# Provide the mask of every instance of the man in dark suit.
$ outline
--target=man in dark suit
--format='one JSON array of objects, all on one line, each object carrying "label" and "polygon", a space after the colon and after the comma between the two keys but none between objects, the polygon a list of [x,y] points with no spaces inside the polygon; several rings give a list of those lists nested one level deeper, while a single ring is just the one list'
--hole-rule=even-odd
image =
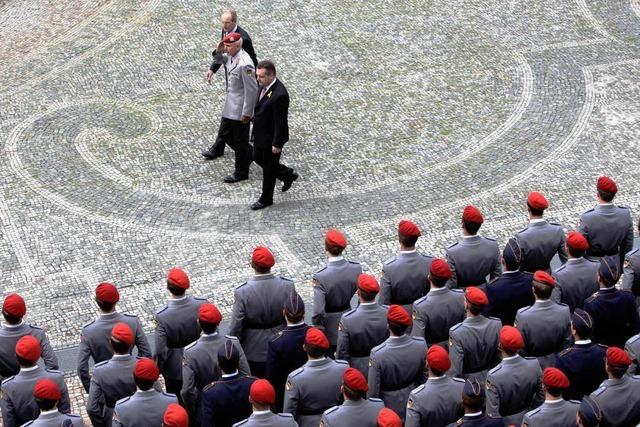
[{"label": "man in dark suit", "polygon": [[[258,62],[251,38],[247,32],[237,24],[237,12],[233,9],[225,9],[222,13],[220,18],[221,26],[221,33],[220,42],[229,34],[234,33],[239,33],[243,41],[242,48],[249,56],[255,68]],[[218,136],[213,146],[201,153],[207,160],[211,160],[223,156],[225,147],[224,141]],[[205,79],[209,84],[213,76],[218,71],[222,64],[216,61],[216,57],[219,53],[216,48],[212,53],[213,60],[205,75]]]},{"label": "man in dark suit", "polygon": [[254,124],[253,131],[254,139],[253,158],[256,163],[263,168],[263,176],[262,193],[258,201],[251,205],[252,210],[262,209],[273,204],[273,193],[277,178],[283,182],[282,192],[287,191],[298,177],[297,172],[279,162],[283,146],[289,140],[288,119],[289,96],[285,87],[276,77],[276,69],[274,63],[265,60],[257,64],[256,75],[260,86],[259,97],[254,109]]}]

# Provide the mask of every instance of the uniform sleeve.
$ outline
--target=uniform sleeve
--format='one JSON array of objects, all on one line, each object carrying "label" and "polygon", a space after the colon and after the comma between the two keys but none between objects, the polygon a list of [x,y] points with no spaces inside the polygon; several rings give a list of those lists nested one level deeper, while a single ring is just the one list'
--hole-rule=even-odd
[{"label": "uniform sleeve", "polygon": [[537,381],[536,386],[536,392],[532,402],[531,409],[535,409],[544,403],[545,399],[545,395],[543,387],[542,369],[540,369],[538,373]]},{"label": "uniform sleeve", "polygon": [[620,248],[620,266],[623,263],[626,255],[629,252],[633,249],[634,234],[633,227],[633,223],[630,210],[629,209],[629,213],[628,226],[625,235],[621,243]]},{"label": "uniform sleeve", "polygon": [[341,319],[338,326],[338,335],[336,353],[336,359],[348,361],[350,360],[349,353],[349,334],[344,325],[343,319]]},{"label": "uniform sleeve", "polygon": [[423,315],[418,311],[414,309],[412,317],[413,317],[413,327],[411,333],[412,336],[420,337],[425,338],[426,323]]},{"label": "uniform sleeve", "polygon": [[101,388],[100,384],[95,381],[95,377],[91,381],[89,394],[87,402],[87,412],[94,427],[101,427],[105,425],[103,418],[103,408],[105,404],[105,400],[103,391]]},{"label": "uniform sleeve", "polygon": [[405,427],[420,427],[424,425],[428,425],[430,424],[422,423],[421,416],[419,409],[416,405],[414,396],[410,395],[407,402],[406,416],[406,420],[404,426]]},{"label": "uniform sleeve", "polygon": [[372,351],[369,358],[368,381],[368,388],[367,397],[369,398],[373,397],[378,398],[380,394],[380,375],[379,366],[375,359],[375,355]]},{"label": "uniform sleeve", "polygon": [[324,323],[326,315],[325,309],[326,297],[326,292],[323,285],[321,284],[314,277],[313,282],[313,305],[312,322],[313,326],[324,329]]},{"label": "uniform sleeve", "polygon": [[589,239],[589,229],[585,221],[584,222],[584,218],[585,214],[581,215],[579,225],[578,223],[577,231],[581,232],[587,240],[591,246],[591,243]]},{"label": "uniform sleeve", "polygon": [[14,405],[12,401],[7,393],[1,393],[2,397],[0,401],[0,405],[1,409],[3,424],[5,426],[16,426],[16,410]]},{"label": "uniform sleeve", "polygon": [[464,352],[461,344],[455,339],[450,335],[449,344],[449,351],[451,366],[447,374],[452,377],[457,377],[461,376],[463,368],[463,364]]},{"label": "uniform sleeve", "polygon": [[53,370],[59,370],[58,360],[48,339],[47,335],[43,330],[42,336],[40,341],[41,347],[41,356],[44,361],[46,368]]},{"label": "uniform sleeve", "polygon": [[285,95],[278,97],[273,107],[273,118],[274,124],[272,145],[278,148],[282,148],[288,139],[288,119],[289,97],[286,93]]},{"label": "uniform sleeve", "polygon": [[114,410],[114,419],[113,417],[112,427],[123,427],[123,425],[120,420],[117,406],[116,407]]},{"label": "uniform sleeve", "polygon": [[562,350],[569,348],[573,343],[573,339],[571,331],[571,321],[569,316],[568,320],[564,326],[563,336],[562,343]]},{"label": "uniform sleeve", "polygon": [[327,416],[323,414],[320,423],[320,427],[331,427],[332,424],[330,422]]},{"label": "uniform sleeve", "polygon": [[298,387],[294,381],[293,382],[290,376],[287,379],[285,388],[284,397],[283,412],[292,414],[294,417],[296,416],[299,403],[299,391]]},{"label": "uniform sleeve", "polygon": [[167,359],[167,340],[166,331],[162,323],[156,318],[155,343],[155,353],[154,358],[160,371],[162,372],[165,363]]},{"label": "uniform sleeve", "polygon": [[500,259],[500,252],[498,244],[496,242],[496,249],[494,259],[494,263],[493,268],[490,274],[490,279],[494,279],[497,277],[501,276],[502,272],[502,269]]},{"label": "uniform sleeve", "polygon": [[639,357],[639,355],[634,351],[633,350],[629,340],[625,345],[625,346],[624,350],[628,353],[632,360],[627,372],[631,375],[638,375]]},{"label": "uniform sleeve", "polygon": [[274,347],[273,343],[270,339],[267,343],[267,354],[265,364],[265,377],[272,385],[276,381],[277,371],[277,356]]},{"label": "uniform sleeve", "polygon": [[239,354],[239,370],[240,374],[247,376],[251,376],[251,371],[245,353],[241,344],[239,341],[235,341],[234,344],[238,350]]},{"label": "uniform sleeve", "polygon": [[210,401],[206,394],[203,393],[201,405],[201,426],[215,426],[214,419],[214,413],[213,406]]},{"label": "uniform sleeve", "polygon": [[631,290],[633,286],[634,280],[634,270],[632,264],[631,266],[631,261],[628,256],[625,259],[623,273],[624,273],[622,282],[621,289],[626,290]]},{"label": "uniform sleeve", "polygon": [[391,283],[388,277],[385,272],[383,268],[380,281],[379,303],[385,305],[391,305]]},{"label": "uniform sleeve", "polygon": [[243,81],[244,93],[242,115],[250,117],[253,117],[255,105],[258,93],[258,87],[253,65],[243,65],[241,72]]},{"label": "uniform sleeve", "polygon": [[187,357],[183,357],[182,368],[182,378],[183,380],[180,394],[187,410],[192,413],[196,410],[197,406],[198,392],[194,370],[190,363],[190,359]]},{"label": "uniform sleeve", "polygon": [[139,318],[138,317],[137,322],[135,342],[137,349],[138,356],[143,357],[151,357],[152,355],[151,349]]},{"label": "uniform sleeve", "polygon": [[447,249],[445,256],[446,261],[449,265],[452,275],[451,279],[447,282],[447,286],[451,289],[457,288],[457,275],[455,262],[453,258],[449,255],[449,251]]},{"label": "uniform sleeve", "polygon": [[558,304],[562,302],[562,285],[559,281],[555,287],[554,287],[550,296],[551,300]]},{"label": "uniform sleeve", "polygon": [[60,412],[67,414],[71,412],[71,407],[69,393],[66,383],[63,377],[60,385],[61,397],[58,406]]},{"label": "uniform sleeve", "polygon": [[243,323],[245,316],[245,310],[244,303],[240,297],[238,291],[234,289],[234,303],[232,309],[232,313],[230,322],[229,327],[229,335],[235,336],[241,339],[243,330]]},{"label": "uniform sleeve", "polygon": [[492,384],[492,379],[490,374],[486,381],[486,411],[488,415],[493,416],[500,416],[500,397],[496,386]]},{"label": "uniform sleeve", "polygon": [[[630,335],[637,335],[640,331],[640,316],[638,312],[638,308],[635,303],[630,307],[629,319],[630,331]],[[635,301],[635,296],[634,299]]]},{"label": "uniform sleeve", "polygon": [[524,418],[523,419],[522,426],[527,426],[531,425],[531,421],[528,415],[529,414],[525,414]]},{"label": "uniform sleeve", "polygon": [[565,244],[566,242],[566,237],[564,232],[562,232],[561,235],[561,241],[557,249],[557,253],[560,260],[562,264],[566,263],[568,259],[568,257]]},{"label": "uniform sleeve", "polygon": [[78,349],[77,373],[85,390],[86,393],[89,393],[90,387],[91,378],[89,368],[90,349],[82,332],[80,342]]}]

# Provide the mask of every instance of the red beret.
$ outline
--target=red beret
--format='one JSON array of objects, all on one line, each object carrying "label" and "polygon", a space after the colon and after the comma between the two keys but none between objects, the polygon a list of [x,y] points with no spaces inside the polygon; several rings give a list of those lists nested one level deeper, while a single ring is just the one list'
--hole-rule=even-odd
[{"label": "red beret", "polygon": [[319,347],[323,349],[328,350],[330,346],[330,344],[327,338],[324,333],[320,330],[312,327],[307,330],[305,338],[305,343],[311,345]]},{"label": "red beret", "polygon": [[479,210],[473,206],[467,205],[463,211],[463,220],[472,223],[481,224],[484,222],[484,218]]},{"label": "red beret", "polygon": [[358,370],[354,368],[348,367],[345,371],[343,375],[343,384],[348,388],[356,392],[360,392],[365,393],[368,391],[368,386],[367,381],[363,374]]},{"label": "red beret", "polygon": [[343,233],[339,231],[334,229],[329,229],[326,234],[325,240],[329,245],[339,247],[343,249],[347,247],[347,242],[346,238]]},{"label": "red beret", "polygon": [[512,326],[505,325],[501,329],[499,335],[499,340],[502,347],[503,348],[508,351],[517,351],[524,347],[524,343],[522,335],[518,329]]},{"label": "red beret", "polygon": [[26,305],[24,299],[19,295],[14,293],[7,296],[4,300],[3,306],[3,310],[8,314],[18,317],[23,317],[26,313]]},{"label": "red beret", "polygon": [[417,237],[421,236],[421,231],[419,227],[412,221],[403,219],[399,222],[398,231],[402,235],[410,237]]},{"label": "red beret", "polygon": [[134,343],[135,339],[134,333],[130,327],[126,323],[120,322],[113,326],[112,333],[111,332],[112,337],[126,344],[131,345]]},{"label": "red beret", "polygon": [[218,325],[222,320],[222,316],[218,308],[213,304],[209,303],[205,303],[200,306],[198,313],[198,319],[203,322]]},{"label": "red beret", "polygon": [[190,280],[186,272],[181,269],[177,268],[172,268],[169,272],[167,278],[167,282],[182,289],[188,289],[190,286]]},{"label": "red beret", "polygon": [[569,388],[570,382],[567,376],[559,369],[553,367],[549,367],[544,370],[543,375],[543,382],[546,387],[551,388],[564,389]]},{"label": "red beret", "polygon": [[608,347],[606,354],[606,360],[608,365],[612,366],[623,367],[627,367],[631,364],[632,360],[627,352],[618,347]]},{"label": "red beret", "polygon": [[412,324],[412,319],[406,309],[399,305],[391,305],[388,310],[387,317],[388,320],[395,323],[408,326]]},{"label": "red beret", "polygon": [[446,349],[441,346],[436,344],[429,347],[426,356],[428,366],[440,372],[444,372],[448,371],[451,366],[449,355]]},{"label": "red beret", "polygon": [[402,421],[398,415],[392,410],[388,408],[383,408],[380,412],[377,419],[377,427],[403,427]]},{"label": "red beret", "polygon": [[34,396],[36,399],[51,400],[61,400],[61,392],[57,384],[53,380],[46,378],[44,378],[37,381],[34,386]]},{"label": "red beret", "polygon": [[556,283],[555,279],[548,273],[547,272],[542,270],[539,270],[535,272],[533,276],[533,280],[552,287],[555,287]]},{"label": "red beret", "polygon": [[567,235],[566,243],[568,247],[577,250],[585,251],[589,249],[589,244],[587,240],[582,233],[575,231],[570,231]]},{"label": "red beret", "polygon": [[152,359],[148,358],[139,358],[135,365],[134,372],[134,376],[140,379],[152,381],[158,380],[160,373],[158,368],[156,364]]},{"label": "red beret", "polygon": [[271,404],[275,403],[275,391],[273,387],[269,381],[265,379],[259,379],[252,383],[250,390],[250,396],[253,401],[257,403],[264,404]]},{"label": "red beret", "polygon": [[36,362],[40,358],[41,354],[41,349],[40,342],[33,336],[29,335],[25,335],[17,341],[15,349],[16,355],[28,361],[32,362]]},{"label": "red beret", "polygon": [[479,306],[484,306],[488,304],[488,299],[485,292],[480,289],[476,287],[470,286],[465,289],[465,296],[468,302],[474,305]]},{"label": "red beret", "polygon": [[375,277],[371,275],[365,274],[359,274],[357,281],[357,287],[363,291],[368,292],[375,293],[379,292],[380,288],[379,284]]},{"label": "red beret", "polygon": [[253,250],[252,257],[252,261],[257,265],[261,267],[267,268],[271,268],[275,264],[275,260],[273,255],[269,249],[263,246],[258,246]]},{"label": "red beret", "polygon": [[430,268],[430,275],[437,278],[449,280],[452,277],[452,273],[450,267],[444,259],[438,258],[432,261]]},{"label": "red beret", "polygon": [[597,189],[607,192],[612,193],[617,193],[618,189],[616,184],[614,180],[610,178],[605,176],[602,176],[598,178],[597,185]]},{"label": "red beret", "polygon": [[120,298],[119,292],[114,284],[106,282],[103,282],[98,285],[95,290],[96,299],[103,302],[110,304],[114,304],[118,302]]},{"label": "red beret", "polygon": [[229,44],[237,42],[241,37],[240,33],[234,32],[226,35],[222,40],[224,44]]},{"label": "red beret", "polygon": [[189,418],[187,413],[185,409],[180,405],[175,403],[171,403],[167,408],[164,414],[163,421],[164,425],[168,427],[188,427],[189,423]]},{"label": "red beret", "polygon": [[541,192],[532,191],[527,198],[527,202],[529,206],[535,209],[540,210],[544,210],[548,208],[549,204],[547,200]]}]

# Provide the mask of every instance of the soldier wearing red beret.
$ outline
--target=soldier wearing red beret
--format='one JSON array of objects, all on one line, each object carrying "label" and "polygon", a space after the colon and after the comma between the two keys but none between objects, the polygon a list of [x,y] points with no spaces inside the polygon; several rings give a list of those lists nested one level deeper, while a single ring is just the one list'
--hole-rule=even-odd
[{"label": "soldier wearing red beret", "polygon": [[293,280],[272,274],[271,269],[275,264],[275,257],[269,249],[263,246],[258,246],[252,251],[251,264],[255,274],[252,278],[236,287],[234,291],[234,302],[229,327],[229,334],[238,337],[246,354],[252,375],[261,378],[265,377],[265,368],[269,339],[285,328],[286,324],[283,309],[290,294],[295,293],[295,288]]},{"label": "soldier wearing red beret", "polygon": [[569,401],[563,399],[563,393],[569,385],[569,380],[563,372],[556,368],[551,367],[545,369],[543,375],[543,385],[545,397],[544,403],[538,408],[525,414],[522,426],[533,427],[543,427],[551,425],[575,425],[576,421],[576,415],[580,405],[579,401]]},{"label": "soldier wearing red beret", "polygon": [[[623,281],[620,289],[631,291],[636,298],[636,302],[640,311],[640,248],[636,248],[627,253],[623,266]],[[640,217],[637,224],[637,230],[640,235]]]},{"label": "soldier wearing red beret", "polygon": [[621,267],[626,254],[633,249],[633,225],[629,208],[613,205],[613,200],[618,191],[618,187],[613,179],[602,175],[597,181],[596,190],[596,207],[583,213],[580,219],[579,229],[590,243],[587,252],[588,257],[598,258],[605,256],[616,256]]},{"label": "soldier wearing red beret", "polygon": [[362,268],[359,262],[344,259],[343,252],[347,245],[347,240],[342,232],[332,229],[327,231],[325,239],[325,250],[328,256],[327,265],[314,273],[313,280],[313,305],[312,324],[317,327],[323,329],[331,344],[330,353],[332,357],[336,349],[338,338],[338,325],[343,314],[351,309],[351,300],[356,292],[358,276],[362,273]]},{"label": "soldier wearing red beret", "polygon": [[533,273],[538,270],[550,271],[550,262],[554,255],[558,254],[560,261],[564,264],[567,260],[567,255],[565,249],[565,236],[563,228],[560,224],[550,223],[543,218],[544,212],[550,205],[542,193],[534,191],[529,194],[527,201],[527,206],[529,221],[529,225],[517,233],[515,237],[522,251],[522,270]]},{"label": "soldier wearing red beret", "polygon": [[63,425],[66,427],[84,427],[84,423],[82,419],[79,415],[61,412],[59,404],[63,396],[63,391],[57,383],[57,382],[49,378],[41,378],[34,384],[32,397],[35,401],[39,410],[39,415],[35,419],[24,424],[24,426],[59,426]]},{"label": "soldier wearing red beret", "polygon": [[414,301],[424,296],[427,291],[427,276],[434,257],[417,252],[415,246],[418,239],[421,235],[421,231],[417,224],[409,220],[403,219],[398,226],[399,253],[383,262],[382,275],[380,280],[381,288],[379,302],[385,305],[402,305],[408,312],[412,313]]},{"label": "soldier wearing red beret", "polygon": [[468,286],[482,286],[487,283],[487,276],[491,279],[498,277],[501,273],[498,244],[496,240],[478,235],[479,230],[484,221],[484,217],[478,209],[470,205],[464,208],[461,225],[462,233],[462,239],[458,242],[451,245],[446,249],[446,259],[452,269],[452,275],[449,288],[464,288]]},{"label": "soldier wearing red beret", "polygon": [[236,426],[251,427],[297,427],[298,425],[291,414],[287,413],[280,413],[276,414],[271,411],[271,407],[275,402],[275,391],[272,385],[266,379],[259,379],[252,384],[250,390],[250,396],[249,400],[251,403],[253,412],[246,420],[235,424]]}]

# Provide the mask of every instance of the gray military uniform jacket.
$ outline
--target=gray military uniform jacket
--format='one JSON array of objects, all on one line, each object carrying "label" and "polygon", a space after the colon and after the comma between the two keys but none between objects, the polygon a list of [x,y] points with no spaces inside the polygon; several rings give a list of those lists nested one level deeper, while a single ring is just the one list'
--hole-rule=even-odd
[{"label": "gray military uniform jacket", "polygon": [[393,409],[404,421],[407,401],[412,390],[425,381],[425,357],[427,346],[423,338],[404,335],[400,337],[390,336],[386,341],[373,349],[370,356],[368,378],[368,397],[378,397],[382,399],[386,407]]},{"label": "gray military uniform jacket", "polygon": [[111,332],[115,324],[122,322],[127,324],[135,334],[135,343],[140,357],[151,357],[151,350],[146,336],[138,316],[117,312],[102,314],[96,319],[84,325],[82,329],[80,342],[78,350],[78,365],[77,369],[78,375],[86,391],[88,392],[91,379],[89,367],[89,357],[93,358],[95,364],[108,360],[113,356],[113,350],[110,343]]},{"label": "gray military uniform jacket", "polygon": [[489,371],[486,381],[486,411],[488,415],[496,417],[503,417],[508,424],[520,425],[526,412],[538,407],[543,402],[545,397],[542,385],[542,370],[536,358],[525,358],[518,355],[501,360],[500,364]]},{"label": "gray military uniform jacket", "polygon": [[448,284],[450,288],[474,286],[481,286],[487,284],[487,275],[491,280],[501,275],[500,255],[497,240],[476,235],[462,238],[459,242],[453,244],[446,249],[446,259],[450,266],[452,273],[452,277]]},{"label": "gray military uniform jacket", "polygon": [[480,315],[473,317],[469,317],[449,330],[449,350],[451,365],[448,375],[462,378],[476,379],[481,382],[485,381],[487,372],[498,364],[500,359],[498,351],[499,333],[502,326],[500,319]]},{"label": "gray military uniform jacket", "polygon": [[624,274],[621,288],[624,290],[630,290],[636,297],[636,303],[640,312],[640,247],[627,253],[624,263]]},{"label": "gray military uniform jacket", "polygon": [[182,380],[182,362],[184,347],[197,340],[200,334],[200,329],[198,323],[198,311],[201,305],[207,302],[206,298],[196,297],[188,295],[181,298],[170,299],[164,307],[156,312],[155,351],[154,359],[165,379]]},{"label": "gray military uniform jacket", "polygon": [[255,69],[252,61],[250,57],[244,50],[240,49],[234,57],[226,54],[215,55],[214,59],[214,63],[223,64],[225,69],[226,87],[227,94],[224,107],[222,113],[223,118],[239,121],[242,116],[253,117],[255,105],[258,97],[258,86],[255,75]]},{"label": "gray military uniform jacket", "polygon": [[71,422],[70,426],[77,427],[84,427],[84,423],[82,419],[79,415],[71,414],[64,414],[56,410],[41,413],[37,419],[24,424],[21,426],[42,427],[57,427],[61,426],[68,427],[66,423]]},{"label": "gray military uniform jacket", "polygon": [[429,288],[428,277],[433,257],[419,253],[415,251],[409,252],[401,252],[384,262],[380,282],[381,286],[379,300],[380,304],[389,305],[393,304],[402,305],[410,314],[413,309],[413,302],[426,294]]},{"label": "gray military uniform jacket", "polygon": [[632,375],[636,375],[640,374],[640,334],[637,334],[628,340],[625,345],[625,351],[629,354],[632,359],[632,363],[629,367],[628,373]]},{"label": "gray military uniform jacket", "polygon": [[636,376],[624,375],[622,378],[614,380],[608,379],[603,382],[600,387],[589,396],[596,401],[603,413],[603,419],[598,426],[604,427],[623,426],[634,426],[640,422],[640,376]]},{"label": "gray military uniform jacket", "polygon": [[576,425],[576,415],[580,405],[579,401],[559,399],[560,400],[546,401],[538,408],[526,413],[522,423],[522,427],[551,427],[556,426],[560,427]]},{"label": "gray military uniform jacket", "polygon": [[553,272],[553,276],[556,278],[557,284],[552,292],[551,299],[556,302],[566,304],[572,313],[577,308],[582,308],[585,300],[599,290],[598,273],[599,263],[583,257],[581,258],[571,258],[563,265]]},{"label": "gray military uniform jacket", "polygon": [[338,325],[342,314],[351,309],[351,300],[357,290],[357,278],[362,272],[362,268],[359,263],[343,259],[329,261],[325,267],[317,271],[314,275],[312,324],[316,327],[323,329],[332,346],[337,345],[338,335]]},{"label": "gray military uniform jacket", "polygon": [[115,355],[109,360],[101,362],[96,365],[92,379],[87,404],[87,411],[94,427],[108,427],[112,426],[113,410],[116,402],[121,399],[136,393],[136,386],[133,375],[134,368],[137,361],[136,357],[129,355]]},{"label": "gray military uniform jacket", "polygon": [[285,413],[276,414],[270,411],[262,411],[260,412],[255,412],[248,418],[232,425],[235,427],[241,426],[244,427],[297,427],[298,425],[291,414]]},{"label": "gray military uniform jacket", "polygon": [[36,365],[35,367],[20,370],[18,374],[7,379],[2,382],[2,397],[1,402],[3,425],[5,427],[10,427],[19,426],[29,421],[36,419],[40,413],[39,408],[33,397],[33,389],[36,382],[43,378],[48,378],[54,381],[60,388],[62,396],[58,404],[58,408],[61,412],[66,413],[70,412],[70,402],[68,390],[65,382],[63,372],[59,371],[44,369]]},{"label": "gray military uniform jacket", "polygon": [[405,427],[440,426],[444,426],[456,421],[464,414],[461,397],[465,382],[464,380],[443,375],[439,377],[428,378],[425,384],[421,385],[410,393],[407,403],[406,420]]},{"label": "gray military uniform jacket", "polygon": [[527,227],[517,233],[515,237],[522,251],[523,257],[522,266],[522,270],[533,273],[538,270],[550,271],[550,263],[553,256],[557,253],[563,265],[568,259],[565,247],[565,234],[562,226],[559,224],[550,223],[543,219],[542,221],[530,222]]},{"label": "gray military uniform jacket", "polygon": [[239,338],[248,360],[254,362],[265,362],[267,354],[267,344],[269,339],[287,325],[283,315],[283,308],[290,292],[295,292],[295,287],[292,280],[271,274],[264,275],[257,275],[237,287],[234,292],[234,301],[229,328],[229,334]]},{"label": "gray military uniform jacket", "polygon": [[291,373],[288,377],[285,389],[283,412],[292,414],[300,427],[317,427],[324,412],[328,409],[340,403],[342,379],[345,370],[349,367],[346,361],[326,359],[310,360],[304,365]]},{"label": "gray military uniform jacket", "polygon": [[181,392],[181,396],[191,418],[199,420],[201,415],[200,408],[201,393],[205,386],[217,380],[222,374],[218,367],[218,361],[217,359],[218,349],[225,344],[226,340],[232,340],[240,355],[239,366],[239,372],[243,375],[250,375],[250,369],[246,357],[238,339],[236,337],[228,335],[222,335],[217,332],[209,335],[201,335],[199,339],[185,348],[183,357],[182,372],[183,382]]},{"label": "gray military uniform jacket", "polygon": [[531,306],[519,309],[515,321],[515,325],[522,334],[525,345],[523,351],[525,355],[537,357],[542,369],[553,365],[555,358],[555,354],[571,346],[572,342],[570,327],[571,319],[568,305],[558,304],[550,300],[538,300]]},{"label": "gray military uniform jacket", "polygon": [[39,327],[23,322],[15,326],[2,323],[0,330],[0,381],[16,374],[21,370],[15,352],[15,345],[20,338],[26,335],[32,335],[40,342],[41,350],[41,356],[44,361],[45,365],[48,369],[58,370],[58,361],[44,330]]},{"label": "gray military uniform jacket", "polygon": [[385,341],[389,336],[387,317],[388,307],[374,303],[362,303],[355,309],[348,312],[343,315],[339,325],[339,331],[338,342],[336,352],[336,358],[349,362],[350,366],[361,371],[366,378],[368,374],[368,365],[371,349]]},{"label": "gray military uniform jacket", "polygon": [[413,321],[413,328],[410,335],[423,337],[429,346],[434,344],[438,344],[448,348],[449,332],[450,328],[464,321],[466,314],[464,306],[464,293],[458,289],[451,290],[446,287],[432,289],[423,297],[414,302]]},{"label": "gray military uniform jacket", "polygon": [[377,427],[377,420],[379,412],[384,408],[384,404],[381,399],[373,398],[368,399],[361,399],[357,401],[347,400],[341,405],[331,408],[324,413],[321,419],[320,427],[351,427],[355,426],[362,427]]},{"label": "gray military uniform jacket", "polygon": [[113,426],[120,427],[139,427],[162,426],[164,413],[170,403],[177,403],[177,399],[175,395],[158,391],[152,388],[146,391],[139,390],[131,396],[121,399],[115,404]]},{"label": "gray military uniform jacket", "polygon": [[620,264],[621,266],[625,255],[633,249],[633,226],[630,209],[624,207],[616,206],[612,204],[599,205],[594,208],[583,213],[580,219],[579,229],[585,236],[589,243],[589,248],[587,254],[594,257],[611,256],[611,255],[620,254]]}]

